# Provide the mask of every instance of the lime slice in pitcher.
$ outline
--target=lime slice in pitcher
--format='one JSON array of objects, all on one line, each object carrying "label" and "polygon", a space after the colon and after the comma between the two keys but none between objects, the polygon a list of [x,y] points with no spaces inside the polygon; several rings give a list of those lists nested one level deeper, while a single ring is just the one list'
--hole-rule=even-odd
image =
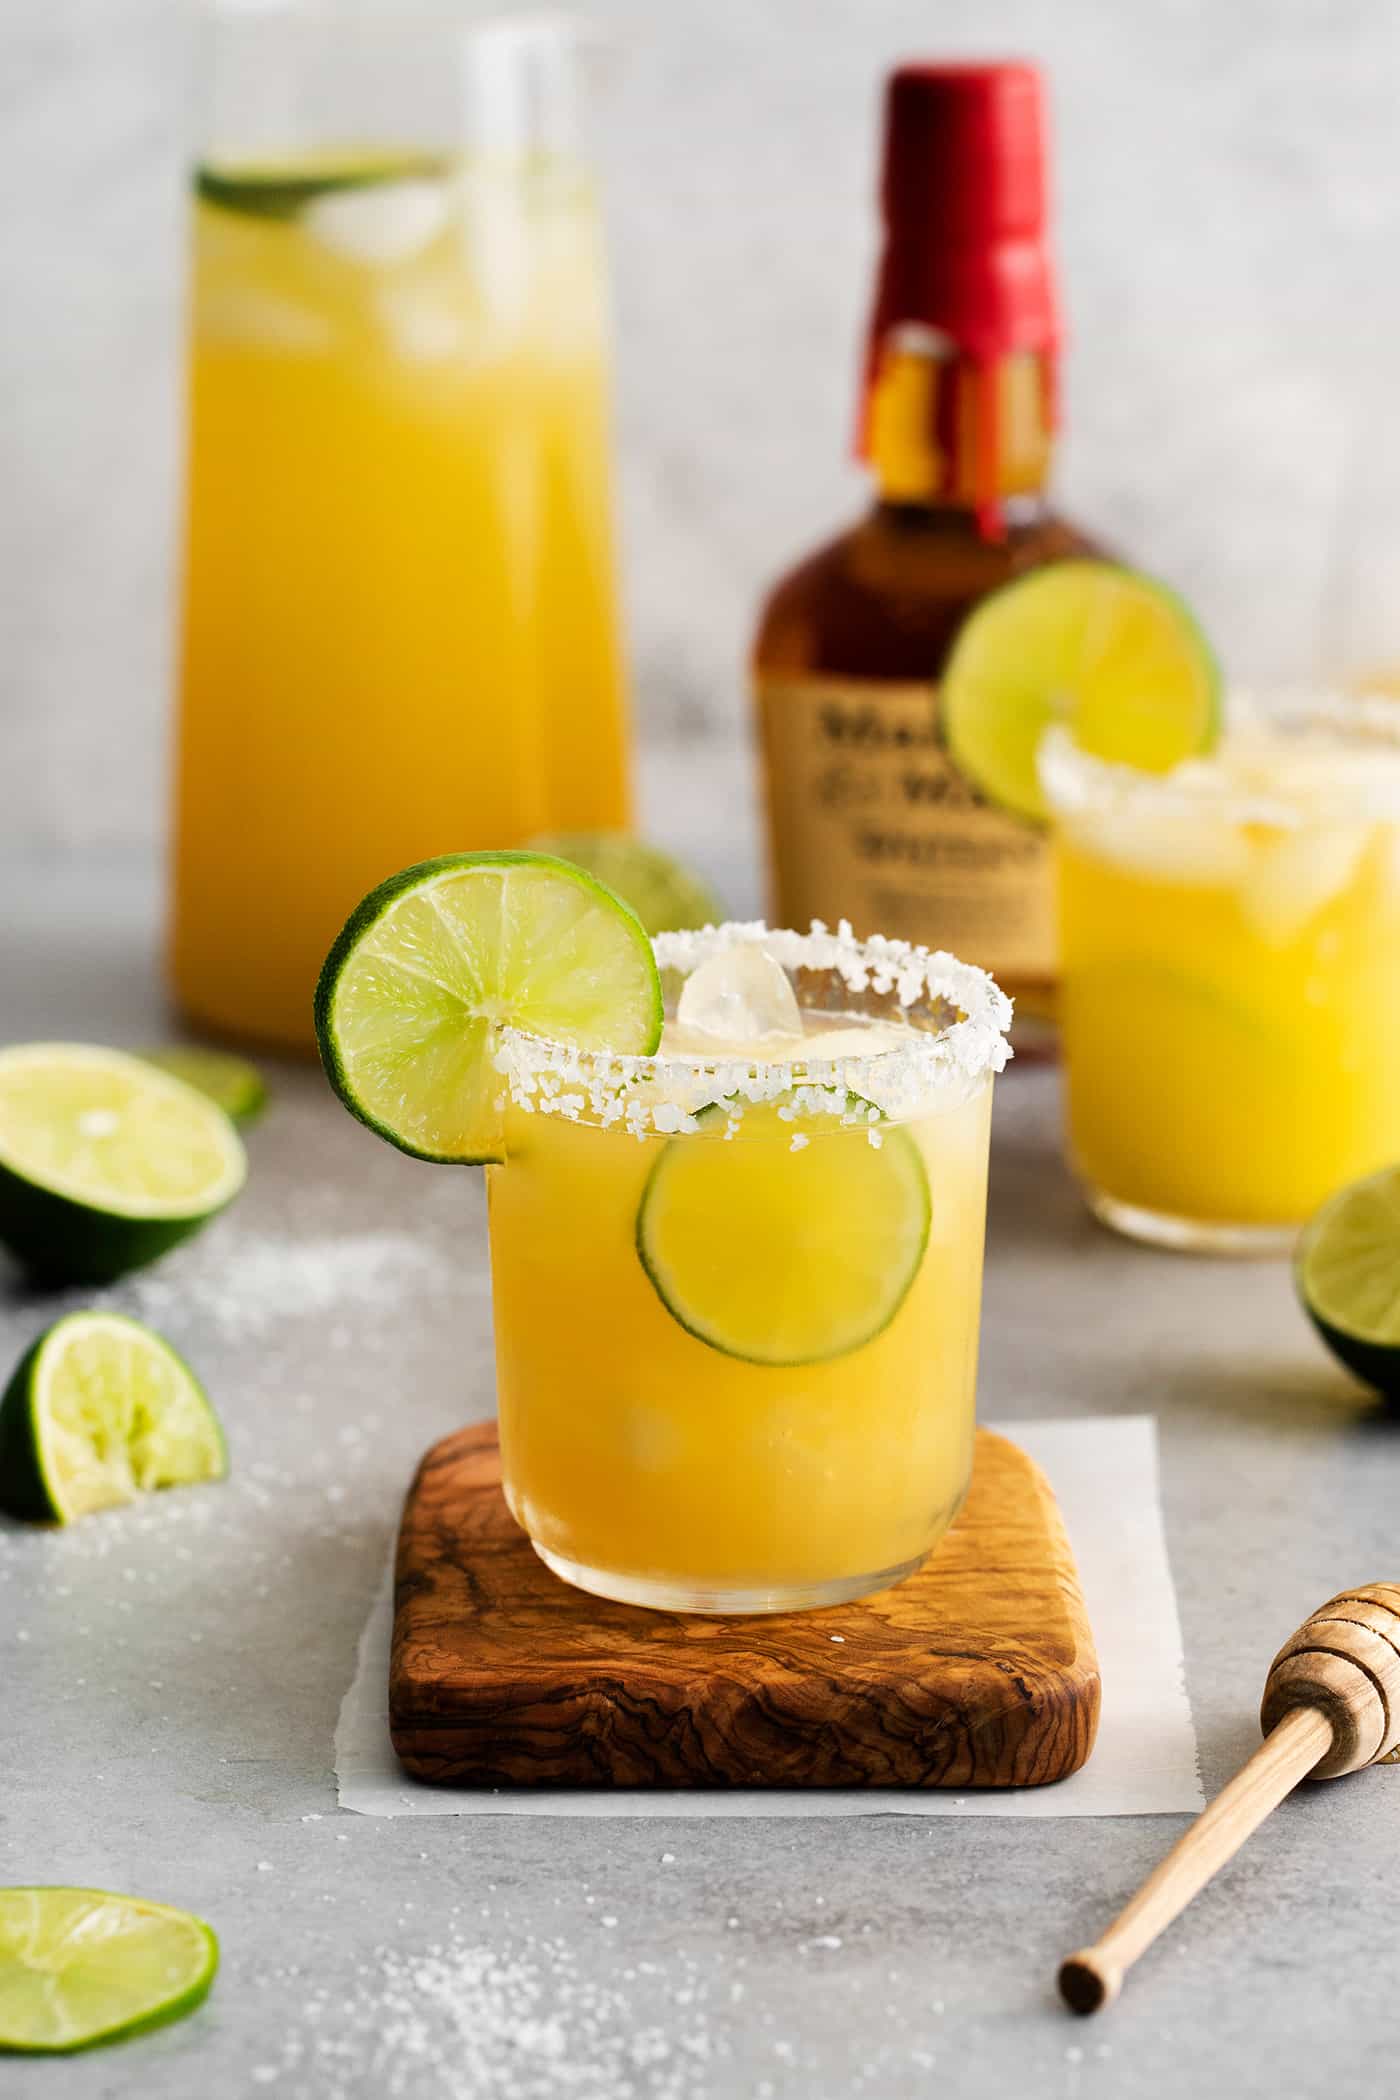
[{"label": "lime slice in pitcher", "polygon": [[0,2050],[24,2053],[67,2053],[139,2032],[191,2012],[207,1995],[218,1967],[218,1944],[212,1929],[199,1918],[170,1906],[93,1888],[0,1886]]},{"label": "lime slice in pitcher", "polygon": [[542,854],[511,850],[450,856],[409,868],[381,885],[359,905],[331,949],[316,989],[315,1014],[319,1047],[330,1081],[349,1111],[398,1148],[423,1159],[454,1164],[499,1159],[501,1080],[492,1059],[498,1029],[509,1025],[581,1048],[647,1056],[659,1043],[663,1016],[661,986],[651,943],[635,914],[601,884],[575,866]]},{"label": "lime slice in pitcher", "polygon": [[80,1312],[61,1319],[44,1332],[23,1356],[0,1400],[0,1508],[27,1520],[67,1524],[96,1510],[127,1504],[144,1492],[222,1478],[227,1470],[227,1452],[220,1424],[194,1372],[163,1338],[133,1319],[107,1312]]},{"label": "lime slice in pitcher", "polygon": [[29,1271],[50,1283],[107,1282],[158,1257],[198,1229],[239,1192],[246,1176],[246,1158],[230,1119],[202,1093],[140,1058],[98,1046],[77,1044],[27,1044],[0,1050],[0,1239]]},{"label": "lime slice in pitcher", "polygon": [[1063,722],[1083,749],[1103,759],[1159,773],[1211,748],[1219,732],[1220,675],[1209,645],[1185,605],[1166,586],[1146,576],[1102,561],[1076,560],[1054,564],[1013,581],[982,601],[963,625],[944,673],[940,699],[947,743],[958,766],[991,801],[1026,820],[1043,821],[1046,811],[1037,771],[1037,749],[1047,727]]},{"label": "lime slice in pitcher", "polygon": [[899,1126],[879,1131],[876,1144],[861,1127],[841,1127],[815,1132],[794,1150],[794,1126],[775,1105],[746,1108],[736,1142],[696,1135],[670,1140],[649,1176],[636,1223],[637,1251],[648,1276],[667,1310],[700,1342],[757,1365],[795,1365],[840,1357],[870,1341],[892,1322],[918,1271],[930,1228],[930,1194],[923,1161],[912,1136]]},{"label": "lime slice in pitcher", "polygon": [[440,178],[448,168],[446,158],[428,153],[366,153],[307,155],[287,163],[200,164],[194,174],[194,189],[200,201],[240,215],[287,221],[321,198],[391,183]]}]

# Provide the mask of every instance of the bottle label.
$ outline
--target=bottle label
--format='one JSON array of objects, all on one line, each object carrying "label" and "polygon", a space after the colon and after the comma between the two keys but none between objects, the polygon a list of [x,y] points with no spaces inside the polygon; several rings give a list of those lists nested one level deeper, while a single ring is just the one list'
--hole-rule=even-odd
[{"label": "bottle label", "polygon": [[767,778],[774,917],[781,924],[803,927],[815,916],[831,924],[848,918],[859,936],[878,933],[948,950],[1009,980],[1052,983],[1057,953],[1051,848],[1048,836],[986,803],[954,765],[942,740],[934,684],[771,674],[760,679],[757,692]]}]

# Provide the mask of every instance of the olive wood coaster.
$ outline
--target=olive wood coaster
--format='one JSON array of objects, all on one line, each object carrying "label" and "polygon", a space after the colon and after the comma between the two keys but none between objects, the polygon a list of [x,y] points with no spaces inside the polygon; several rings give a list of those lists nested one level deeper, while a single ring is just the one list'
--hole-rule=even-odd
[{"label": "olive wood coaster", "polygon": [[419,1780],[475,1786],[634,1787],[1019,1787],[1057,1782],[1082,1766],[1093,1745],[1100,1698],[1098,1665],[1071,1554],[1049,1485],[1028,1457],[1002,1437],[979,1431],[972,1484],[962,1515],[926,1565],[899,1585],[853,1604],[778,1616],[700,1616],[649,1611],[596,1598],[563,1584],[538,1560],[504,1504],[494,1423],[455,1432],[425,1455],[407,1499],[399,1538],[389,1692],[390,1735],[402,1764]]},{"label": "olive wood coaster", "polygon": [[1260,1714],[1266,1741],[1205,1810],[1098,1941],[1066,1959],[1058,1972],[1061,1992],[1072,2011],[1092,2014],[1118,1996],[1125,1973],[1302,1779],[1331,1779],[1382,1761],[1395,1761],[1400,1738],[1400,1584],[1378,1583],[1343,1592],[1313,1614],[1280,1650],[1269,1671]]}]

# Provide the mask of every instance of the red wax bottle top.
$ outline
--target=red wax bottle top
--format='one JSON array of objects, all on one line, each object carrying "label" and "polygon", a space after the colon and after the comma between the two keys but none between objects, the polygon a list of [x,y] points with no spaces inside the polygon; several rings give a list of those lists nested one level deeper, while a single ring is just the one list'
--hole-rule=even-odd
[{"label": "red wax bottle top", "polygon": [[888,80],[882,194],[885,240],[870,331],[868,369],[872,376],[891,331],[913,324],[939,330],[976,363],[990,363],[1018,350],[1053,355],[1059,343],[1059,320],[1046,234],[1046,120],[1042,78],[1036,67],[1020,62],[902,65]]}]

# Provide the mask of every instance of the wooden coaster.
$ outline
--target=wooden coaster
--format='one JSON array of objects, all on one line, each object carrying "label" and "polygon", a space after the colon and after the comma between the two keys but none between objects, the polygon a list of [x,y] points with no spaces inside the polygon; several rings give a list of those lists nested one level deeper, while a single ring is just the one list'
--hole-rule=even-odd
[{"label": "wooden coaster", "polygon": [[391,1740],[414,1777],[445,1784],[656,1787],[984,1787],[1046,1785],[1079,1769],[1093,1746],[1101,1695],[1097,1659],[1064,1527],[1047,1481],[1022,1451],[1001,1437],[980,1430],[966,1508],[928,1563],[900,1585],[853,1604],[782,1616],[704,1617],[652,1612],[595,1598],[558,1581],[537,1558],[503,1502],[495,1424],[486,1423],[451,1434],[426,1454],[407,1498],[398,1545],[389,1699]]}]

